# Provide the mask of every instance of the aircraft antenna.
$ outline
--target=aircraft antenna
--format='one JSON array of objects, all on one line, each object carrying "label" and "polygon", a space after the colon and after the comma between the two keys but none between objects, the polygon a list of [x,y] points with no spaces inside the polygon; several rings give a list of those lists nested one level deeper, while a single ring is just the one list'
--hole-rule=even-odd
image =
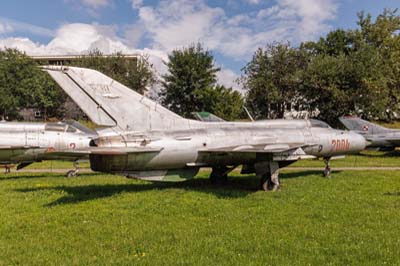
[{"label": "aircraft antenna", "polygon": [[246,107],[245,106],[243,107],[249,118],[253,123],[255,121]]}]

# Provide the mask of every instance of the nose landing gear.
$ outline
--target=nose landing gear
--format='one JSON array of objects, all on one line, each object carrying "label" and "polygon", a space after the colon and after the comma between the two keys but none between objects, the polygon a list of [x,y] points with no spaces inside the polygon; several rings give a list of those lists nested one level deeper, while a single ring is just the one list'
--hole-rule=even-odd
[{"label": "nose landing gear", "polygon": [[79,162],[77,161],[76,160],[73,164],[74,168],[73,170],[69,170],[66,175],[68,177],[74,177],[78,176],[79,172]]},{"label": "nose landing gear", "polygon": [[330,160],[330,158],[324,158],[325,168],[323,174],[323,176],[329,178],[331,173]]},{"label": "nose landing gear", "polygon": [[3,167],[5,168],[5,172],[3,173],[7,174],[11,173],[11,166],[7,164]]}]

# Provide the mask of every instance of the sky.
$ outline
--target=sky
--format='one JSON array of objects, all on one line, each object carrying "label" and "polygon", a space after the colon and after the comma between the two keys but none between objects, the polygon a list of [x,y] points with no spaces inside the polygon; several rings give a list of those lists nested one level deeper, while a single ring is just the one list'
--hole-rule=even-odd
[{"label": "sky", "polygon": [[225,0],[76,0],[0,0],[0,48],[13,47],[24,51],[29,55],[53,55],[82,54],[97,47],[105,54],[117,52],[146,54],[157,73],[164,74],[167,70],[164,63],[168,60],[168,52],[199,42],[213,54],[217,66],[222,67],[217,79],[220,84],[239,89],[235,81],[242,74],[241,70],[250,60],[256,49],[273,42],[289,42],[293,45],[297,45],[303,41],[316,40],[331,30],[339,28],[346,29],[356,28],[357,12],[364,11],[375,16],[381,13],[384,8],[400,8],[400,0]]}]

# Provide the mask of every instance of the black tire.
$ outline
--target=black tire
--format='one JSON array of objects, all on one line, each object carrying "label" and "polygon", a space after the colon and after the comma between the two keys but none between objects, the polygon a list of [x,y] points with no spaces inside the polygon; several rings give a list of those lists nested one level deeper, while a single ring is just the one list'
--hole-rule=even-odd
[{"label": "black tire", "polygon": [[213,172],[210,175],[210,180],[212,184],[224,184],[226,183],[228,179],[228,175],[221,176],[217,173]]},{"label": "black tire", "polygon": [[326,168],[325,167],[323,174],[324,177],[330,177],[331,171],[330,167]]},{"label": "black tire", "polygon": [[76,175],[75,170],[70,170],[68,171],[66,176],[69,178],[71,177],[75,177]]},{"label": "black tire", "polygon": [[263,191],[271,191],[273,189],[274,185],[274,184],[271,179],[271,176],[269,175],[264,175],[261,179],[261,183],[260,185],[262,186],[260,186]]},{"label": "black tire", "polygon": [[211,183],[213,184],[217,184],[218,180],[218,175],[213,172],[212,171],[209,178]]}]

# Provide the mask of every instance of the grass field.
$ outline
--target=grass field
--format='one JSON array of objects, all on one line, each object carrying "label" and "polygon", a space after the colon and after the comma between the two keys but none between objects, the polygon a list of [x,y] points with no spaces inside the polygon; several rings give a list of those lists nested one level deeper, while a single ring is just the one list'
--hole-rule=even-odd
[{"label": "grass field", "polygon": [[[400,151],[397,150],[390,152],[366,151],[362,151],[359,155],[349,155],[344,158],[339,159],[331,160],[331,164],[333,168],[336,167],[400,167]],[[301,160],[291,165],[291,167],[324,167],[324,164],[322,160]]]},{"label": "grass field", "polygon": [[244,177],[232,176],[229,183],[223,186],[210,185],[204,172],[197,178],[184,183],[153,183],[127,179],[117,176],[97,174],[84,174],[77,178],[66,178],[61,175],[17,173],[0,176],[0,265],[400,265],[400,173],[393,171],[357,171],[335,172],[331,179],[322,178],[320,172],[285,171],[282,175],[282,192],[268,193],[255,190],[259,181],[253,176]]}]

